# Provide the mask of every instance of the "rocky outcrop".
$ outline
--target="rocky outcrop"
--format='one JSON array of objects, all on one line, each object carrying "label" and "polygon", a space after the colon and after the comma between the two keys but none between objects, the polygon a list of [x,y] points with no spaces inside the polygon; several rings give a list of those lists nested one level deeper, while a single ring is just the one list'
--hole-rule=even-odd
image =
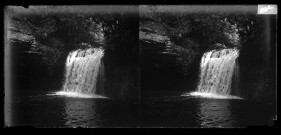
[{"label": "rocky outcrop", "polygon": [[259,33],[263,35],[260,39],[257,36],[249,38],[248,41],[243,44],[240,50],[239,62],[240,68],[240,83],[241,95],[247,99],[256,101],[269,103],[276,104],[276,77],[277,73],[276,66],[276,38],[276,34],[274,30],[271,30],[276,28],[276,20],[275,16],[262,16],[260,21],[262,22],[266,21],[266,25],[260,25],[265,29]]},{"label": "rocky outcrop", "polygon": [[170,39],[166,34],[166,27],[158,23],[154,22],[144,21],[146,22],[140,22],[139,43],[141,51],[141,86],[142,90],[181,90],[183,84],[184,86],[183,79],[183,75],[180,65],[178,65],[177,60],[180,57],[180,53],[185,51],[185,49],[172,43]]},{"label": "rocky outcrop", "polygon": [[165,27],[158,23],[152,22],[145,22],[143,25],[141,22],[140,27],[139,38],[140,42],[141,54],[142,57],[149,57],[150,59],[157,60],[162,64],[166,63],[168,67],[172,65],[169,64],[172,64],[179,55],[178,53],[184,51],[185,49],[172,43],[170,39],[166,34]]},{"label": "rocky outcrop", "polygon": [[56,70],[53,76],[50,73],[47,65],[42,62],[43,54],[37,49],[44,46],[37,44],[35,38],[31,35],[16,28],[8,25],[7,30],[6,39],[7,41],[5,45],[5,61],[11,61],[11,66],[12,86],[14,90],[43,90],[58,89],[62,86],[60,86],[64,72],[64,61],[58,62],[62,64],[56,66]]}]

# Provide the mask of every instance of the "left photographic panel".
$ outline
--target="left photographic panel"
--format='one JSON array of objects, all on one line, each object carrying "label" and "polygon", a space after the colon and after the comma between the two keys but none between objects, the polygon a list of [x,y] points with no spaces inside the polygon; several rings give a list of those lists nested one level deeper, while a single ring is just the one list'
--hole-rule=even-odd
[{"label": "left photographic panel", "polygon": [[24,126],[41,127],[56,127],[68,128],[83,127],[87,128],[100,127],[138,127],[139,115],[140,80],[139,49],[139,6],[133,6],[111,5],[103,6],[30,6],[26,8],[19,6],[6,6],[4,10],[4,34],[5,44],[4,57],[5,111],[4,116],[6,127]]}]

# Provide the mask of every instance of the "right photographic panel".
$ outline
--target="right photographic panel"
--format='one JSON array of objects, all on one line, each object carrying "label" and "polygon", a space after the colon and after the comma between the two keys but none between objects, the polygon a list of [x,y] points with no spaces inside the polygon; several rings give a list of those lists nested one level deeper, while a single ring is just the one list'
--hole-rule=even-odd
[{"label": "right photographic panel", "polygon": [[199,128],[242,128],[252,126],[274,126],[277,118],[276,107],[276,68],[277,5],[168,5],[139,5],[139,38],[141,74],[140,106],[139,110],[140,122],[140,127],[176,127]]}]

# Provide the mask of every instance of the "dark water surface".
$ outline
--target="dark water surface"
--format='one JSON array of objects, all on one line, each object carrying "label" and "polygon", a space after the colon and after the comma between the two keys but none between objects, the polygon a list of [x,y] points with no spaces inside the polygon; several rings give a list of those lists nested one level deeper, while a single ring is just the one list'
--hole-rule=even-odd
[{"label": "dark water surface", "polygon": [[98,98],[81,98],[67,97],[55,95],[47,95],[51,92],[32,91],[19,94],[14,96],[12,100],[13,110],[12,108],[13,125],[18,126],[51,127],[244,127],[258,125],[273,125],[274,112],[272,106],[251,102],[246,100],[232,99],[215,99],[201,98],[189,96],[181,96],[182,92],[167,92],[163,91],[151,92],[142,92],[140,102],[141,104],[110,99]]},{"label": "dark water surface", "polygon": [[[147,98],[142,98],[141,103],[142,109],[141,114],[142,126],[147,127],[200,127],[209,128],[213,127],[222,128],[229,128],[253,126],[258,126],[265,125],[272,126],[273,122],[272,120],[275,115],[272,106],[257,103],[253,103],[249,101],[245,100],[237,99],[220,99],[202,98],[191,96],[179,96],[186,92],[161,92],[151,92],[142,95]],[[152,95],[158,95],[157,98]],[[158,93],[164,93],[161,95]]]},{"label": "dark water surface", "polygon": [[12,110],[13,121],[15,125],[23,126],[48,127],[137,127],[138,121],[138,104],[125,102],[111,99],[97,98],[82,98],[68,97],[56,95],[50,95],[49,96],[50,92],[31,92],[28,94],[23,94],[16,96],[13,98],[15,109]]}]

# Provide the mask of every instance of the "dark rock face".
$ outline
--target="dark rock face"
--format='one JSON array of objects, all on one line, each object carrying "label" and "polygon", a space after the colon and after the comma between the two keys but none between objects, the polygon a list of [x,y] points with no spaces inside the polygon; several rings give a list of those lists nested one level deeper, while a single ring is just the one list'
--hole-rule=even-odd
[{"label": "dark rock face", "polygon": [[[11,56],[7,59],[11,61],[11,67],[13,67],[9,71],[12,75],[12,85],[14,90],[22,91],[31,90],[37,90],[56,91],[61,90],[64,82],[65,76],[64,77],[66,59],[69,51],[74,50],[79,48],[83,49],[91,47],[87,44],[83,43],[74,48],[63,50],[62,55],[54,67],[53,75],[47,68],[51,66],[43,63],[43,54],[37,52],[32,48],[35,41],[34,37],[22,33],[22,32],[15,30],[9,30],[7,35],[9,43],[7,46],[9,51],[5,53]],[[103,94],[111,98],[135,100],[139,101],[138,100],[140,90],[139,89],[140,85],[139,76],[139,72],[140,68],[139,64],[138,27],[139,22],[138,20],[138,16],[135,15],[136,19],[130,18],[129,28],[129,32],[127,31],[128,38],[125,38],[126,42],[120,41],[119,42],[119,38],[116,38],[117,41],[105,50],[104,58],[103,56],[102,61],[104,64],[104,78],[100,78],[106,81],[98,81],[99,86]],[[97,38],[101,38],[98,35]]]},{"label": "dark rock face", "polygon": [[105,49],[104,54],[103,60],[104,64],[105,87],[105,95],[116,99],[137,101],[139,100],[140,84],[140,63],[139,59],[140,53],[138,41],[139,29],[138,30],[139,23],[139,19],[137,14],[132,16],[128,16],[128,20],[126,20],[126,31],[120,33],[125,35],[118,34],[119,38],[114,38],[114,42],[107,44],[108,48]]},{"label": "dark rock face", "polygon": [[212,46],[212,50],[215,49],[226,49],[226,46],[222,44],[218,43],[217,43]]},{"label": "dark rock face", "polygon": [[261,21],[267,22],[264,28],[266,30],[260,33],[264,34],[263,38],[259,40],[255,38],[249,41],[248,43],[244,44],[240,50],[239,62],[240,68],[240,83],[241,95],[247,99],[262,102],[270,103],[275,104],[276,102],[276,44],[276,35],[275,31],[276,25],[276,21],[274,16],[264,16],[258,19]]},{"label": "dark rock face", "polygon": [[187,83],[184,83],[184,75],[181,70],[181,67],[175,62],[179,56],[179,52],[184,51],[184,48],[178,46],[172,43],[167,35],[165,35],[165,28],[158,23],[156,28],[156,24],[152,22],[149,25],[149,22],[145,22],[144,24],[140,23],[139,42],[141,53],[141,90],[144,91],[148,90],[151,91],[157,91],[172,90],[174,91],[183,89],[183,86]]},{"label": "dark rock face", "polygon": [[111,52],[107,51],[104,56],[102,60],[104,63],[104,77],[105,82],[104,87],[104,92],[103,92],[107,97],[124,100],[128,100],[137,101],[139,97],[139,93],[140,89],[139,84],[139,66],[132,63],[126,64],[120,63],[120,60],[116,59],[115,55]]},{"label": "dark rock face", "polygon": [[5,55],[10,57],[6,57],[5,61],[11,61],[11,69],[6,72],[10,72],[11,76],[11,81],[12,89],[16,91],[21,90],[25,91],[28,90],[43,90],[54,91],[60,89],[63,81],[64,74],[64,70],[65,62],[67,54],[59,59],[57,64],[54,69],[53,74],[49,73],[48,65],[42,62],[43,58],[43,54],[39,52],[35,51],[34,47],[35,39],[32,35],[28,35],[23,33],[15,28],[9,27],[7,34],[7,44],[5,47]]},{"label": "dark rock face", "polygon": [[63,75],[63,67],[57,68],[57,71],[53,76],[49,74],[48,70],[46,65],[41,62],[42,58],[40,54],[33,53],[29,53],[29,52],[26,46],[27,46],[31,45],[29,43],[17,42],[12,42],[9,44],[11,48],[10,52],[6,52],[4,53],[9,53],[11,57],[7,60],[11,61],[11,70],[9,71],[12,75],[12,83],[13,90],[48,90],[46,89],[53,90],[57,90],[60,88],[59,84],[61,84]]}]

